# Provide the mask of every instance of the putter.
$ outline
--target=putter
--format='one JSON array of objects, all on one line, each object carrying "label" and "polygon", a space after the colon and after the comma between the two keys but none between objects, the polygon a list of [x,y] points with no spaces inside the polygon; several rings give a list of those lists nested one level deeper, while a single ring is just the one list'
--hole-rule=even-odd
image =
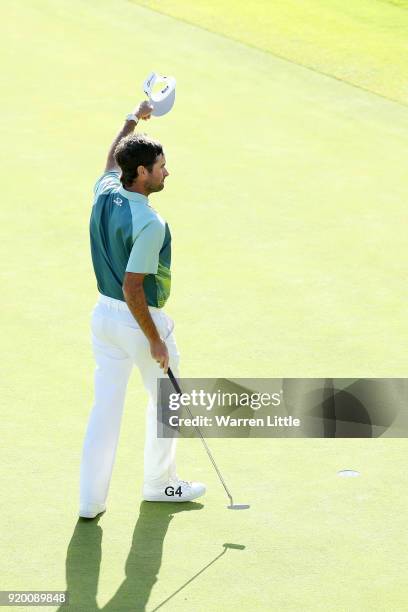
[{"label": "putter", "polygon": [[[200,437],[205,449],[220,480],[226,492],[229,499],[230,503],[226,508],[233,510],[241,510],[250,508],[250,504],[234,504],[232,496],[220,472],[212,455],[201,431],[199,427],[195,425],[195,429],[198,433]],[[167,373],[172,384],[176,392],[180,395],[182,395],[182,392],[177,380],[174,375],[170,367],[168,367]],[[185,406],[188,412],[190,417],[193,418],[193,416],[188,406]]]}]

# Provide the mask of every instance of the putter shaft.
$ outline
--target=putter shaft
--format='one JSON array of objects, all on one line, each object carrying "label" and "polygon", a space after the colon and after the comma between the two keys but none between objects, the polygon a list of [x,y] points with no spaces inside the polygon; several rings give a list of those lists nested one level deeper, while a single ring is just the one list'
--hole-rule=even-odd
[{"label": "putter shaft", "polygon": [[[198,426],[194,426],[200,437],[205,449],[220,480],[225,490],[230,501],[230,505],[234,507],[233,499],[223,478],[218,468],[209,448],[199,427]],[[177,380],[174,375],[170,367],[168,367],[168,376],[171,381],[176,392],[181,396],[182,392]],[[188,406],[185,406],[191,418],[194,418]]]}]

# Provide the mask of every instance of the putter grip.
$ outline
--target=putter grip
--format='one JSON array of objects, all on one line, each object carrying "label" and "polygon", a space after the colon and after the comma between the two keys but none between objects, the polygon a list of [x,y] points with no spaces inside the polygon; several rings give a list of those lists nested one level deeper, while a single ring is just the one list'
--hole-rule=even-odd
[{"label": "putter grip", "polygon": [[170,367],[168,367],[168,371],[167,372],[169,377],[176,392],[181,395],[182,393],[181,389]]}]

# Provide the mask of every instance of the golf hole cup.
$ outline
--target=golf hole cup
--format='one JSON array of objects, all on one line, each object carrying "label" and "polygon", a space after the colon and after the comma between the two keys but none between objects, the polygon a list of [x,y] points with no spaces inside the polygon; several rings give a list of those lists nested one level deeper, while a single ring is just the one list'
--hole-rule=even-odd
[{"label": "golf hole cup", "polygon": [[360,476],[360,472],[356,470],[352,469],[341,469],[343,470],[339,470],[337,473],[338,476],[344,478],[354,478]]},{"label": "golf hole cup", "polygon": [[[175,95],[176,79],[171,76],[165,76],[153,72],[145,79],[143,86],[143,91],[148,97],[150,102],[153,106],[152,116],[161,116],[167,114],[173,107],[175,99]],[[160,89],[156,91],[157,85],[160,85]]]}]

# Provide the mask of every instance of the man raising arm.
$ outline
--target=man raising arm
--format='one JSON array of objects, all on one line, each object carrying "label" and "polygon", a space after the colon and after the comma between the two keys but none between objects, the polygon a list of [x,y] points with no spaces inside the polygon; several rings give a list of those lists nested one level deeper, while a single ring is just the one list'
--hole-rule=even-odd
[{"label": "man raising arm", "polygon": [[[159,334],[148,309],[143,286],[145,274],[126,272],[123,285],[123,294],[129,308],[149,342],[152,357],[167,374],[169,362],[168,350],[165,343]],[[147,101],[142,101],[127,118],[123,127],[117,135],[110,148],[104,172],[119,172],[120,168],[115,159],[115,151],[120,141],[125,137],[133,133],[138,121],[150,119],[153,106]],[[150,195],[151,181],[149,175],[156,176],[163,182],[168,173],[165,168],[165,161],[161,159],[155,164],[159,168],[154,168],[150,174],[148,169],[142,166],[137,167],[138,175],[132,184],[125,187],[129,191],[140,193],[146,196]]]},{"label": "man raising arm", "polygon": [[167,173],[163,145],[142,133],[133,133],[139,119],[149,119],[153,107],[147,102],[143,102],[127,117],[124,125],[110,147],[104,173],[95,184],[90,224],[91,253],[99,295],[92,317],[92,341],[96,366],[94,378],[95,400],[89,419],[82,453],[80,487],[80,516],[91,518],[104,511],[117,448],[128,380],[134,364],[138,368],[149,397],[147,408],[144,465],[143,499],[147,501],[190,501],[204,494],[206,487],[202,484],[178,479],[175,460],[176,438],[162,438],[158,436],[157,380],[167,372],[169,364],[178,377],[179,354],[173,331],[174,323],[163,309],[170,294],[171,284],[171,235],[167,222],[149,205],[149,194],[163,190]]}]

